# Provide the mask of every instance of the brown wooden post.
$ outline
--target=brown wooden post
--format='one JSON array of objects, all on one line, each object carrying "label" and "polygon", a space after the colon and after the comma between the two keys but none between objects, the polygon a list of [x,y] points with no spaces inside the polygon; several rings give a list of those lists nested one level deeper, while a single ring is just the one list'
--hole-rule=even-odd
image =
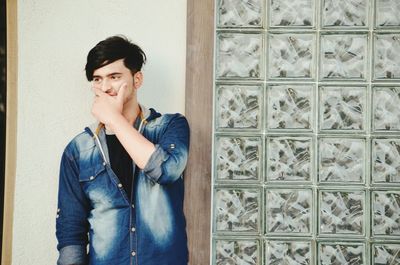
[{"label": "brown wooden post", "polygon": [[211,189],[211,163],[212,155],[211,151],[212,135],[212,104],[213,70],[214,16],[214,1],[210,0],[187,0],[187,48],[185,112],[190,124],[191,132],[191,139],[189,159],[187,168],[185,174],[185,212],[187,220],[187,228],[189,243],[189,265],[204,265],[209,264],[210,258],[210,239]]}]

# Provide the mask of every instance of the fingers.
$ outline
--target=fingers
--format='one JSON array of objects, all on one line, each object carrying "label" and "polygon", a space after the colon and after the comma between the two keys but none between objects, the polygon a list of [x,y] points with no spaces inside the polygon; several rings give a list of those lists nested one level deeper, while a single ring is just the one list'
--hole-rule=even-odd
[{"label": "fingers", "polygon": [[119,101],[123,103],[124,98],[126,91],[127,87],[127,83],[123,83],[120,87],[118,92],[117,99]]},{"label": "fingers", "polygon": [[105,94],[100,88],[92,87],[92,90],[96,97],[98,97],[104,94]]}]

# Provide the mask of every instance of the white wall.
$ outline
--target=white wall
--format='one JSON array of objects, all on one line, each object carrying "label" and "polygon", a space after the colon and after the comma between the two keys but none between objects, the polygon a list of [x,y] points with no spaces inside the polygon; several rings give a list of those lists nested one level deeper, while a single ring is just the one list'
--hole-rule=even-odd
[{"label": "white wall", "polygon": [[148,56],[148,62],[144,69],[145,81],[139,96],[139,101],[148,106],[154,107],[162,112],[184,112],[185,59],[186,49],[186,0],[154,0],[150,1],[126,0],[111,1],[107,0],[71,0],[67,1],[55,0],[18,0],[18,43],[19,47],[18,60],[18,106],[17,167],[13,235],[13,264],[55,264],[57,255],[55,233],[55,219],[57,202],[58,170],[61,153],[70,139],[82,130],[85,125],[94,121],[90,114],[90,108],[92,97],[89,84],[85,79],[84,68],[87,52],[99,41],[114,34],[124,34],[142,47]]}]

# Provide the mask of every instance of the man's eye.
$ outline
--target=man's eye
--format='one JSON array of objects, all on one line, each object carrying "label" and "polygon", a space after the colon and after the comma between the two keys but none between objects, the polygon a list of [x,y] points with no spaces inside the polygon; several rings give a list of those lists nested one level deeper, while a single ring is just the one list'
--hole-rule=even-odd
[{"label": "man's eye", "polygon": [[95,78],[94,77],[93,82],[97,83],[101,81],[100,80],[99,78]]},{"label": "man's eye", "polygon": [[111,79],[115,80],[119,79],[119,76],[111,76]]}]

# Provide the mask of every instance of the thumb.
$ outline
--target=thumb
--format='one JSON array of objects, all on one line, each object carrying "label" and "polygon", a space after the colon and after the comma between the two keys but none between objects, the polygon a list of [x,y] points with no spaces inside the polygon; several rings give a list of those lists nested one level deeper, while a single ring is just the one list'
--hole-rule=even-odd
[{"label": "thumb", "polygon": [[124,82],[120,87],[118,92],[117,99],[119,102],[123,103],[124,97],[126,92],[127,86],[126,82],[125,84]]}]

